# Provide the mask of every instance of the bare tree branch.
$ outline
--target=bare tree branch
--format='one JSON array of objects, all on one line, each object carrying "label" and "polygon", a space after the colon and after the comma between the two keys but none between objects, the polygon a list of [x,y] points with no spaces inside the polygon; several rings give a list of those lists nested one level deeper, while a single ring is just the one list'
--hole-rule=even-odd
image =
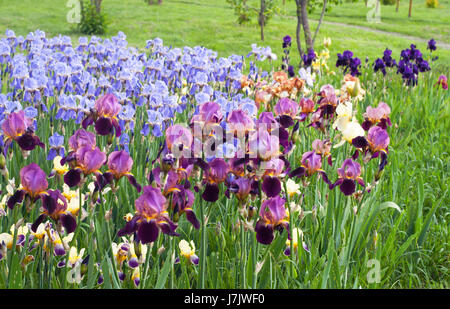
[{"label": "bare tree branch", "polygon": [[316,28],[313,39],[312,40],[312,45],[314,46],[315,41],[320,28],[321,24],[323,20],[327,4],[327,0],[324,0],[323,3],[323,7],[320,18],[318,22],[317,28]]}]

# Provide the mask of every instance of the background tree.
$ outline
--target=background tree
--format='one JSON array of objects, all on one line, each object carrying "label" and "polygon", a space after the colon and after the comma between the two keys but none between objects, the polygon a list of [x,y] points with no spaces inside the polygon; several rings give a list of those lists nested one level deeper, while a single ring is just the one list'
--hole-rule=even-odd
[{"label": "background tree", "polygon": [[261,36],[261,40],[264,41],[264,28],[267,24],[269,19],[276,14],[279,13],[279,9],[276,0],[258,0],[258,2],[246,0],[225,0],[230,4],[234,10],[235,14],[238,18],[237,20],[239,24],[250,22],[252,18],[256,16],[260,27]]},{"label": "background tree", "polygon": [[81,33],[90,35],[97,34],[105,34],[107,27],[106,15],[101,11],[102,0],[92,0],[82,1],[80,0],[81,18],[78,28]]},{"label": "background tree", "polygon": [[[306,48],[305,51],[308,51],[313,48],[316,39],[319,32],[320,27],[322,23],[326,12],[330,9],[329,4],[336,4],[340,3],[340,0],[295,0],[297,8],[296,12],[297,18],[296,38],[298,50],[301,58],[303,56],[304,52],[301,45],[301,36],[302,28],[304,35]],[[312,36],[311,29],[309,23],[308,13],[314,12],[313,11],[318,8],[321,8],[321,14],[316,28]]]}]

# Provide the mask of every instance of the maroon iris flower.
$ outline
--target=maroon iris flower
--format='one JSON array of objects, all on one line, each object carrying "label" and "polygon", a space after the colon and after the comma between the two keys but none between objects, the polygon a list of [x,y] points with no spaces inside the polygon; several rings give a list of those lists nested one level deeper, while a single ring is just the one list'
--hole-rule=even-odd
[{"label": "maroon iris flower", "polygon": [[44,171],[37,165],[38,164],[33,163],[29,165],[24,167],[20,170],[20,174],[22,189],[15,192],[10,198],[7,203],[8,207],[12,209],[16,203],[22,203],[25,196],[28,196],[31,200],[33,204],[37,199],[42,198],[47,194],[46,191],[48,187],[47,177]]},{"label": "maroon iris flower", "polygon": [[316,153],[322,156],[322,158],[327,158],[327,161],[330,166],[332,166],[332,159],[330,151],[331,151],[331,144],[329,140],[321,140],[317,139],[313,141],[312,146],[312,147]]},{"label": "maroon iris flower", "polygon": [[14,141],[16,141],[22,150],[31,151],[37,146],[45,149],[45,145],[40,141],[39,137],[35,135],[32,126],[32,120],[25,116],[25,112],[23,111],[15,112],[9,114],[2,124],[2,130],[5,137],[5,149],[8,149],[9,145]]},{"label": "maroon iris flower", "polygon": [[88,146],[92,148],[95,148],[96,143],[96,139],[94,134],[83,129],[78,129],[69,139],[69,146],[71,150],[71,151],[75,151],[75,152],[80,148]]},{"label": "maroon iris flower", "polygon": [[262,112],[256,122],[256,123],[258,127],[262,124],[266,126],[269,130],[278,127],[278,123],[275,118],[272,112]]},{"label": "maroon iris flower", "polygon": [[139,240],[143,245],[155,241],[159,234],[159,230],[165,234],[173,236],[180,236],[175,232],[177,225],[170,220],[166,208],[166,199],[162,194],[160,190],[151,186],[145,186],[143,189],[143,194],[135,201],[136,213],[132,219],[126,223],[125,227],[118,231],[118,235],[119,237],[136,232]]},{"label": "maroon iris flower", "polygon": [[253,178],[240,177],[231,181],[230,185],[226,194],[229,196],[229,192],[234,193],[240,202],[241,203],[243,203],[252,192],[258,184]]},{"label": "maroon iris flower", "polygon": [[195,198],[194,193],[190,190],[181,185],[177,185],[172,188],[171,192],[172,196],[170,200],[174,215],[180,216],[184,213],[186,215],[186,219],[192,224],[195,229],[199,229],[200,224],[192,208]]},{"label": "maroon iris flower", "polygon": [[266,200],[262,203],[259,215],[260,215],[260,218],[256,224],[255,228],[257,241],[263,244],[267,245],[273,242],[274,236],[274,231],[277,230],[281,232],[284,228],[289,232],[289,227],[288,216],[286,210],[284,206],[285,200],[278,196]]},{"label": "maroon iris flower", "polygon": [[205,182],[206,182],[204,191],[202,197],[205,201],[212,202],[216,202],[219,197],[219,184],[225,181],[229,170],[229,167],[226,161],[220,158],[214,158],[209,164],[205,176]]},{"label": "maroon iris flower", "polygon": [[328,115],[332,115],[337,107],[338,101],[335,91],[334,87],[333,86],[328,84],[321,87],[321,89],[318,95],[320,98],[317,103],[320,105],[321,115],[323,116]]},{"label": "maroon iris flower", "polygon": [[49,190],[47,195],[42,196],[43,209],[42,213],[32,225],[31,228],[34,233],[38,227],[46,217],[50,217],[65,228],[68,234],[73,232],[76,228],[76,220],[71,213],[67,211],[67,201],[65,197],[61,193],[59,190]]},{"label": "maroon iris flower", "polygon": [[[387,163],[387,159],[388,147],[390,140],[389,136],[386,130],[385,130],[379,126],[374,126],[369,129],[368,133],[367,138],[362,137],[358,137],[352,140],[353,146],[363,152],[369,160],[373,158],[381,157],[379,166],[378,171],[375,178],[378,179],[382,170],[383,170]],[[352,157],[354,159],[358,158],[359,153],[357,149]]]},{"label": "maroon iris flower", "polygon": [[121,110],[122,107],[115,95],[109,93],[99,98],[96,102],[94,107],[95,109],[88,117],[83,120],[83,128],[86,129],[87,127],[95,122],[95,129],[98,135],[109,135],[114,133],[114,129],[117,137],[121,136],[121,129],[118,122],[117,116]]},{"label": "maroon iris flower", "polygon": [[290,173],[290,177],[310,177],[316,173],[320,173],[324,181],[328,184],[331,184],[325,172],[322,168],[322,157],[314,151],[310,151],[303,154],[302,157],[301,166]]},{"label": "maroon iris flower", "polygon": [[284,128],[288,128],[294,124],[294,119],[298,113],[299,107],[298,103],[288,98],[281,98],[277,103],[274,108],[275,115],[277,116],[280,123]]},{"label": "maroon iris flower", "polygon": [[275,158],[269,161],[263,162],[264,163],[262,167],[265,171],[262,180],[262,191],[269,197],[274,197],[278,195],[281,191],[281,183],[278,177],[282,174],[285,164],[283,160],[278,158]]},{"label": "maroon iris flower", "polygon": [[279,136],[270,133],[266,130],[259,129],[251,134],[249,140],[249,153],[251,158],[257,158],[263,160],[269,160],[273,158],[277,158],[280,154],[280,141]]},{"label": "maroon iris flower", "polygon": [[96,139],[94,134],[83,129],[78,129],[69,139],[69,151],[67,155],[61,160],[61,165],[64,165],[66,162],[72,165],[72,168],[76,166],[71,162],[76,161],[76,154],[77,150],[84,147],[88,147],[94,149],[96,146]]},{"label": "maroon iris flower", "polygon": [[438,86],[440,85],[444,90],[448,90],[448,81],[446,76],[444,75],[440,75],[438,79],[438,82],[433,86]]},{"label": "maroon iris flower", "polygon": [[358,137],[352,140],[352,145],[359,149],[360,149],[366,153],[369,151],[372,153],[372,159],[378,156],[380,152],[386,154],[388,150],[388,146],[390,142],[389,136],[386,130],[378,126],[374,126],[369,129],[368,133],[367,138],[362,137]]},{"label": "maroon iris flower", "polygon": [[75,154],[75,168],[74,168],[65,174],[64,179],[65,183],[70,187],[76,186],[80,183],[81,179],[81,175],[87,176],[94,173],[97,177],[101,175],[100,169],[106,161],[106,156],[97,146],[93,149],[89,146],[85,146],[77,150]]},{"label": "maroon iris flower", "polygon": [[364,187],[365,185],[363,179],[360,177],[361,173],[361,168],[360,164],[356,162],[349,158],[343,162],[342,167],[338,169],[338,173],[339,177],[337,181],[334,184],[330,185],[330,189],[333,189],[335,186],[339,186],[341,191],[347,196],[351,195],[355,192],[356,188],[356,183],[358,183]]}]

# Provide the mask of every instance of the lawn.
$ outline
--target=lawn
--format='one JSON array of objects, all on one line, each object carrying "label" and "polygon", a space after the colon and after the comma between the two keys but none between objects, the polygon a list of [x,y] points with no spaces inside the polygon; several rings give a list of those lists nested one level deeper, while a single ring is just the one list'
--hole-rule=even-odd
[{"label": "lawn", "polygon": [[[288,34],[295,38],[296,21],[292,18],[294,5],[292,1],[286,1],[286,9],[281,5],[281,16],[276,16],[270,20],[265,32],[265,41],[261,43],[259,29],[255,20],[247,25],[238,25],[234,13],[225,0],[191,0],[187,1],[165,0],[163,5],[148,5],[142,0],[130,0],[125,2],[118,0],[105,0],[102,8],[109,18],[109,29],[106,36],[115,35],[119,30],[124,32],[130,45],[143,48],[147,40],[156,37],[162,38],[166,44],[178,47],[201,45],[217,51],[221,57],[234,53],[246,54],[250,51],[252,43],[271,47],[280,58],[282,51],[281,43],[283,36]],[[369,9],[362,4],[352,4],[346,3],[332,9],[330,13],[326,15],[325,20],[336,21],[407,34],[427,39],[434,37],[438,41],[449,43],[448,32],[448,0],[443,0],[441,9],[428,9],[418,4],[414,9],[414,17],[410,20],[405,16],[406,4],[403,0],[399,14],[402,18],[394,20],[396,10],[391,6],[382,6],[382,24],[367,23],[365,17]],[[8,0],[0,0],[0,34],[8,28],[15,30],[17,34],[24,35],[38,28],[52,36],[60,34],[69,35],[75,40],[79,35],[74,25],[66,22],[66,16],[70,9],[66,5],[67,1],[59,0],[43,0],[38,2],[31,0],[16,1]],[[315,47],[319,49],[324,37],[332,37],[331,57],[334,62],[336,53],[349,49],[362,59],[368,57],[371,62],[382,55],[384,48],[393,49],[393,55],[398,58],[401,50],[414,43],[421,49],[425,50],[426,42],[417,42],[380,33],[376,33],[354,28],[342,27],[324,23],[321,28]],[[450,58],[450,50],[440,50],[439,63],[445,66],[442,70],[447,69]],[[312,30],[316,25],[316,21],[311,21]],[[434,25],[430,30],[427,23]]]},{"label": "lawn", "polygon": [[[178,250],[174,238],[160,237],[147,255],[144,275],[139,288],[163,287],[190,288],[197,286],[200,270],[208,267],[205,287],[213,288],[358,288],[450,288],[449,197],[450,143],[450,93],[434,85],[440,74],[449,74],[450,49],[439,48],[439,43],[449,44],[449,16],[450,0],[442,0],[439,9],[426,9],[422,1],[414,1],[413,17],[407,18],[407,1],[402,0],[398,14],[393,6],[382,6],[381,24],[368,23],[365,18],[368,10],[363,3],[344,3],[327,13],[325,20],[417,37],[426,40],[434,37],[438,42],[438,60],[431,64],[432,71],[421,73],[417,87],[407,87],[394,72],[385,78],[379,73],[375,74],[369,66],[387,48],[393,49],[393,56],[398,59],[400,52],[414,42],[428,58],[427,43],[351,27],[342,27],[329,23],[323,23],[315,49],[321,51],[323,37],[332,38],[330,66],[337,74],[320,78],[312,90],[317,93],[321,86],[329,83],[339,89],[342,81],[342,70],[334,68],[336,53],[351,49],[364,62],[367,56],[370,62],[362,68],[361,82],[366,94],[363,100],[355,103],[359,119],[369,105],[375,106],[380,102],[386,102],[392,109],[388,163],[374,193],[359,206],[358,216],[353,215],[352,200],[343,196],[337,188],[330,192],[319,176],[303,189],[305,216],[298,220],[311,252],[301,250],[294,269],[290,259],[283,254],[286,244],[287,233],[277,235],[271,247],[256,246],[254,236],[235,224],[240,215],[234,203],[237,199],[227,199],[222,195],[216,205],[208,204],[209,222],[201,232],[194,230],[184,217],[180,221],[180,233],[183,238],[192,239],[201,253],[204,237],[208,239],[208,252],[203,252],[206,265],[197,270],[186,263],[169,267],[172,253]],[[104,39],[124,31],[129,45],[143,50],[148,39],[161,37],[165,45],[178,47],[202,45],[218,52],[219,56],[227,57],[231,54],[247,55],[253,43],[271,47],[278,56],[277,66],[282,54],[281,41],[285,35],[295,36],[296,23],[293,17],[293,1],[287,1],[279,15],[272,18],[266,28],[264,42],[260,42],[259,29],[254,21],[247,25],[238,25],[232,10],[224,0],[163,1],[162,5],[149,6],[142,0],[104,0],[103,9],[108,16],[109,27]],[[104,286],[133,288],[134,284],[129,278],[121,284],[108,254],[110,237],[117,243],[121,240],[112,233],[124,226],[124,214],[134,211],[134,201],[140,194],[123,178],[120,185],[124,189],[104,196],[105,201],[80,225],[77,244],[102,262],[103,273],[110,271],[112,280],[106,275]],[[68,35],[77,43],[78,33],[75,26],[66,22],[67,1],[57,0],[0,0],[0,37],[8,28],[23,36],[37,29],[45,31],[47,36]],[[19,280],[10,279],[4,270],[12,265],[0,264],[0,287],[13,283],[12,287],[67,287],[61,270],[43,269],[41,248],[39,260],[21,272],[17,255],[14,260]],[[151,166],[148,159],[156,156],[161,138],[143,137],[133,134],[129,146],[135,157],[134,173],[139,183],[146,184]],[[37,133],[45,144],[53,132],[69,132],[66,138],[81,126],[73,120],[65,121],[55,118],[56,109],[40,118]],[[14,156],[5,164],[18,180],[18,169],[36,161],[48,175],[52,164],[40,150],[33,150],[28,158],[22,160],[20,149],[14,145]],[[303,135],[291,160],[292,165],[298,166],[303,151],[310,150],[308,142],[323,136],[314,131],[309,136],[302,127]],[[367,281],[368,261],[376,259],[381,263],[381,281],[373,283]],[[79,288],[94,287],[97,279],[96,266],[91,258],[85,282]],[[147,112],[145,104],[136,108],[136,132],[140,132]],[[98,142],[102,149],[111,147],[109,138],[98,136]],[[11,216],[0,222],[4,233],[13,222]],[[8,76],[4,73],[2,92],[7,93]],[[174,117],[176,123],[186,122],[187,114]],[[294,63],[299,62],[294,43],[291,51]],[[203,208],[196,201],[193,207],[198,217]],[[257,275],[253,272],[262,260],[267,261]],[[334,160],[344,159],[344,155],[334,148],[332,153],[338,153]],[[59,102],[55,96],[46,100],[48,105]],[[372,179],[373,173],[368,164],[363,167]],[[111,221],[105,219],[105,210],[110,208]],[[335,164],[324,168],[337,173]],[[128,99],[137,106],[137,96]],[[58,185],[56,178],[49,184]],[[115,139],[111,149],[119,144]],[[20,215],[17,206],[13,214]],[[370,167],[378,167],[373,160]],[[312,21],[313,30],[317,22]],[[317,11],[311,17],[317,18]]]}]

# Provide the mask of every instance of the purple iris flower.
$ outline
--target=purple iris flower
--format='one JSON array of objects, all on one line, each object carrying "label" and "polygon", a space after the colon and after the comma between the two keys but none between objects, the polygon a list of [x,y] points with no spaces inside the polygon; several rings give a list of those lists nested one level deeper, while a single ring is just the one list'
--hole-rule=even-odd
[{"label": "purple iris flower", "polygon": [[64,136],[59,134],[56,132],[51,136],[49,138],[49,143],[50,149],[49,153],[47,157],[47,160],[52,160],[58,155],[62,157],[64,157],[65,153],[64,142]]},{"label": "purple iris flower", "polygon": [[[313,49],[309,49],[308,53],[303,55],[302,59],[303,61],[304,66],[307,67],[311,66],[313,61],[316,59],[316,55]],[[345,55],[345,52],[344,53]]]},{"label": "purple iris flower", "polygon": [[436,42],[433,38],[429,40],[427,46],[427,50],[428,48],[431,52],[436,50],[437,49],[436,44]]},{"label": "purple iris flower", "polygon": [[290,126],[294,125],[294,118],[297,114],[299,109],[299,104],[296,102],[288,98],[281,98],[277,103],[274,108],[274,112],[275,114],[278,118],[278,120],[283,127],[286,128],[290,127]]},{"label": "purple iris flower", "polygon": [[217,201],[219,197],[219,184],[225,181],[229,170],[229,166],[225,160],[220,158],[214,158],[208,165],[205,176],[205,180],[206,182],[204,191],[202,197],[204,200],[212,203]]},{"label": "purple iris flower", "polygon": [[344,69],[344,73],[345,75],[348,71],[352,76],[357,76],[361,74],[359,71],[359,68],[361,64],[361,60],[359,58],[355,57],[353,59],[353,52],[346,50],[342,54],[338,53],[337,55],[338,59],[336,63],[336,67],[343,67]]},{"label": "purple iris flower", "polygon": [[25,196],[29,196],[33,203],[38,199],[46,195],[46,191],[48,187],[47,177],[44,171],[35,163],[31,163],[31,164],[24,167],[20,171],[20,176],[22,188],[21,190],[17,190],[9,199],[7,203],[8,206],[11,210],[17,203],[21,204]]},{"label": "purple iris flower", "polygon": [[288,35],[286,35],[283,39],[283,41],[282,48],[286,48],[291,46],[291,37]]},{"label": "purple iris flower", "polygon": [[325,172],[322,168],[322,156],[314,151],[310,151],[302,154],[301,166],[297,168],[290,172],[290,177],[309,177],[317,173],[321,175],[323,180],[328,184],[331,184]]},{"label": "purple iris flower", "polygon": [[119,102],[117,98],[114,94],[108,93],[98,99],[95,104],[95,115],[90,115],[83,120],[83,128],[86,129],[87,127],[95,122],[95,128],[96,132],[100,135],[111,135],[115,130],[115,134],[118,138],[121,134],[121,129],[117,119],[117,117],[122,108],[122,106]]},{"label": "purple iris flower", "polygon": [[61,224],[66,230],[67,234],[74,232],[76,228],[76,220],[71,213],[67,211],[67,201],[64,195],[58,190],[48,190],[46,195],[42,196],[43,211],[42,213],[31,226],[31,230],[35,232],[40,224],[41,224],[46,217],[50,217]]},{"label": "purple iris flower", "polygon": [[92,146],[85,146],[80,148],[79,148],[72,154],[74,162],[73,161],[74,168],[67,172],[64,176],[64,182],[70,187],[76,187],[81,181],[81,177],[83,173],[85,177],[86,176],[91,174],[95,174],[98,178],[102,175],[100,169],[106,161],[106,156],[98,147],[92,148]]},{"label": "purple iris flower", "polygon": [[39,137],[34,134],[34,129],[32,126],[33,121],[25,115],[25,113],[23,110],[18,112],[14,112],[8,115],[8,117],[3,122],[1,127],[4,135],[6,138],[5,144],[6,144],[5,150],[7,150],[12,141],[16,141],[22,150],[28,151],[32,150],[37,146],[45,149],[45,145],[40,141]]},{"label": "purple iris flower", "polygon": [[378,57],[375,61],[374,66],[374,72],[380,71],[384,74],[382,75],[386,75],[386,66],[383,60],[379,58]]},{"label": "purple iris flower", "polygon": [[356,188],[356,183],[358,183],[364,187],[365,185],[363,179],[360,177],[361,173],[361,168],[360,164],[356,162],[351,159],[346,159],[343,163],[342,167],[338,168],[338,172],[339,178],[334,184],[330,184],[330,190],[339,185],[341,191],[347,196],[351,195],[355,192]]},{"label": "purple iris flower", "polygon": [[114,179],[118,180],[123,177],[127,177],[131,185],[133,185],[139,193],[141,190],[141,186],[137,183],[135,178],[133,174],[131,174],[131,170],[133,165],[133,160],[129,154],[125,151],[114,151],[109,155],[107,163],[109,169],[108,171],[114,178]]},{"label": "purple iris flower", "polygon": [[289,232],[289,224],[287,220],[287,215],[286,210],[284,206],[285,200],[278,196],[267,199],[263,202],[259,214],[260,218],[256,224],[255,228],[257,241],[262,244],[268,245],[273,242],[274,236],[274,231],[277,230],[281,233],[285,229]]}]

